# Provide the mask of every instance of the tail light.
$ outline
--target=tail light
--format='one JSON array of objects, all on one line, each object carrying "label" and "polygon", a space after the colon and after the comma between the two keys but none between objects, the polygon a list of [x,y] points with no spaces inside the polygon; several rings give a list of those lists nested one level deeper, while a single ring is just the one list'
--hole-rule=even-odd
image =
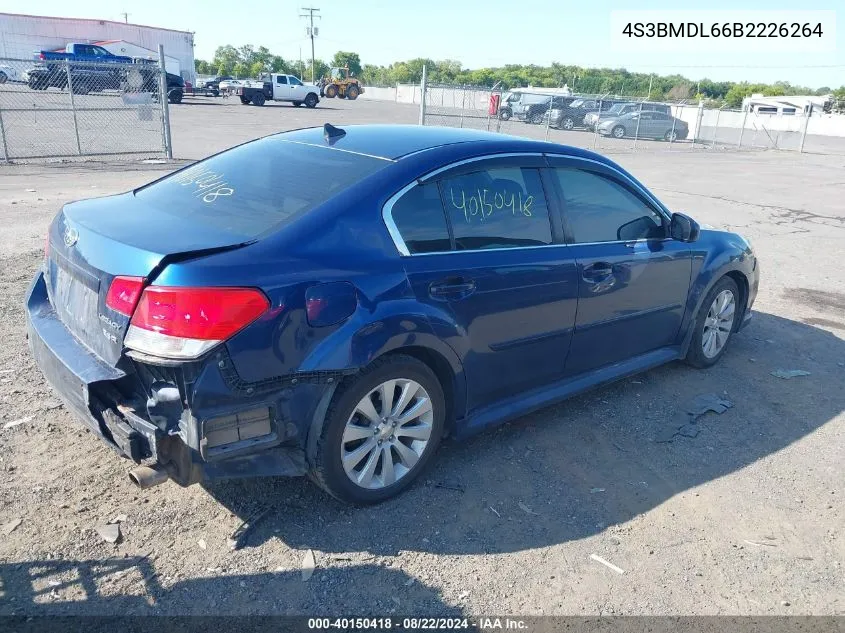
[{"label": "tail light", "polygon": [[132,316],[133,312],[141,294],[143,286],[144,278],[140,277],[118,276],[113,279],[109,288],[106,299],[106,305],[113,310],[126,316]]},{"label": "tail light", "polygon": [[196,358],[232,336],[254,321],[269,309],[270,303],[261,291],[251,288],[194,288],[149,286],[143,292],[132,317],[125,341],[126,348],[161,357],[180,359]]}]

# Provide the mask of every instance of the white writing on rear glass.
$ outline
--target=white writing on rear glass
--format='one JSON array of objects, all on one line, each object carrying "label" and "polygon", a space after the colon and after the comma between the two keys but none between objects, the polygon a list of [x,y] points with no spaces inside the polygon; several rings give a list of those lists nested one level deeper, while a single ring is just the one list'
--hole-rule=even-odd
[{"label": "white writing on rear glass", "polygon": [[173,182],[186,187],[193,185],[192,195],[206,203],[213,203],[221,196],[232,196],[235,190],[225,179],[225,175],[200,166],[196,166],[188,169],[175,176]]}]

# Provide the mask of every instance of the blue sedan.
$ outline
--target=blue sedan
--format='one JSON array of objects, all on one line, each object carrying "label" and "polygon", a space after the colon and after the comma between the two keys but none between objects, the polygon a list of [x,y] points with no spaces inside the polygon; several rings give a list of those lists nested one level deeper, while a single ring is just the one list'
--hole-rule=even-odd
[{"label": "blue sedan", "polygon": [[125,194],[67,204],[49,226],[45,261],[26,298],[30,351],[50,383],[90,430],[135,464],[129,478],[143,488],[171,479],[182,485],[224,478],[307,474],[334,497],[353,503],[375,503],[401,492],[424,470],[444,435],[463,437],[599,385],[681,358],[697,368],[713,365],[724,354],[731,336],[748,321],[758,288],[759,265],[748,241],[733,233],[703,229],[687,215],[672,212],[630,174],[608,159],[582,149],[470,130],[407,126],[352,126],[342,129],[330,125],[275,135],[236,147]]}]

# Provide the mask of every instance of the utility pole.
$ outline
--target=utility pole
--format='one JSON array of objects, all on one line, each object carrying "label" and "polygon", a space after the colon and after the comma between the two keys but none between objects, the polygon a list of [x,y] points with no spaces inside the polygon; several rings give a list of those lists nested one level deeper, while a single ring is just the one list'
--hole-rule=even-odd
[{"label": "utility pole", "polygon": [[122,12],[124,13],[120,13],[124,18],[125,23],[129,24],[128,23],[128,15],[130,15],[126,12]]},{"label": "utility pole", "polygon": [[[314,39],[318,32],[315,30],[314,23],[315,13],[319,13],[320,9],[312,7],[302,7],[302,10],[309,12],[306,14],[300,14],[300,18],[309,18],[310,26],[306,29],[311,41],[312,56],[311,61],[311,80],[313,84],[315,81],[315,67],[314,63],[315,57],[315,50]],[[321,15],[316,15],[317,19],[321,19]]]}]

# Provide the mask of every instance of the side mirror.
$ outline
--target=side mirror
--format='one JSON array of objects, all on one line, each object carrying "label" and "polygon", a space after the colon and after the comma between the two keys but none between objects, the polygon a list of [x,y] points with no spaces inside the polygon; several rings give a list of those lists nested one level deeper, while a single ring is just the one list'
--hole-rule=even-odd
[{"label": "side mirror", "polygon": [[700,232],[700,228],[697,222],[685,214],[679,213],[673,213],[670,224],[670,235],[672,239],[684,242],[694,242],[699,238]]}]

